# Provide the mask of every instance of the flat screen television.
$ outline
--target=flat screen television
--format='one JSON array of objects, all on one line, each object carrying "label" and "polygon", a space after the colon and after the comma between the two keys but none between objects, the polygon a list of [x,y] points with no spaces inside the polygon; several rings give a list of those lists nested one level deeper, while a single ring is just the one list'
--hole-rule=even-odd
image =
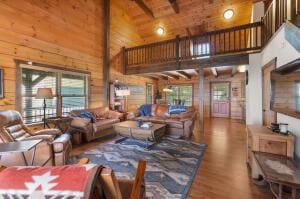
[{"label": "flat screen television", "polygon": [[270,106],[273,111],[294,117],[299,118],[300,120],[300,58],[276,69],[272,71],[271,76],[271,99]]}]

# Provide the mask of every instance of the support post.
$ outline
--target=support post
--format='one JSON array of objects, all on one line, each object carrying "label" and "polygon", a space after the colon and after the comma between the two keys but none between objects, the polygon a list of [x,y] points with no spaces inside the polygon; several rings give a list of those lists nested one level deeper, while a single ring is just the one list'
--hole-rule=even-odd
[{"label": "support post", "polygon": [[104,45],[103,52],[103,81],[102,100],[102,105],[104,106],[108,106],[109,92],[109,76],[110,72],[109,53],[109,43],[110,15],[110,0],[104,0],[104,7],[103,5],[104,12],[104,16],[103,20],[104,26],[103,40],[104,42],[103,47]]},{"label": "support post", "polygon": [[199,112],[200,128],[200,132],[203,133],[204,133],[204,71],[203,67],[200,66],[199,69],[199,77],[198,81],[199,85],[198,90],[198,96]]}]

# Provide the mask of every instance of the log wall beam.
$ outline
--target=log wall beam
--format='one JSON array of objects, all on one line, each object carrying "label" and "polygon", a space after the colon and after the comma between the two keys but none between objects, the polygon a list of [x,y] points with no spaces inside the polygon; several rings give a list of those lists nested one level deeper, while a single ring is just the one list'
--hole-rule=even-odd
[{"label": "log wall beam", "polygon": [[178,4],[176,0],[168,0],[172,7],[174,11],[174,12],[178,14],[179,12],[179,8]]}]

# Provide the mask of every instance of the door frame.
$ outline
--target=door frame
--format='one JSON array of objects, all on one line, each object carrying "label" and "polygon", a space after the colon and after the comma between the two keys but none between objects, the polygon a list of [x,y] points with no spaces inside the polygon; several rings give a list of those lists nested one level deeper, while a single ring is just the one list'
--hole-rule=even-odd
[{"label": "door frame", "polygon": [[[229,92],[229,115],[228,117],[230,120],[231,116],[231,81],[211,81],[210,84],[210,89],[209,87],[210,91],[209,89],[210,95],[209,105],[210,109],[210,118],[214,117],[212,115],[212,99],[213,101],[212,94],[212,86],[213,84],[224,83],[228,83],[229,89],[228,88]],[[226,116],[225,118],[227,118]]]},{"label": "door frame", "polygon": [[[262,94],[262,108],[261,112],[262,116],[262,124],[264,124],[264,70],[269,67],[273,65],[275,70],[277,67],[277,57],[275,57],[266,64],[261,68],[261,74],[262,80],[261,78],[262,88],[261,90]],[[277,122],[277,112],[276,112],[272,110],[271,109],[271,102],[269,102],[270,110],[274,112],[275,114],[275,119],[274,117],[275,121],[273,122]]]}]

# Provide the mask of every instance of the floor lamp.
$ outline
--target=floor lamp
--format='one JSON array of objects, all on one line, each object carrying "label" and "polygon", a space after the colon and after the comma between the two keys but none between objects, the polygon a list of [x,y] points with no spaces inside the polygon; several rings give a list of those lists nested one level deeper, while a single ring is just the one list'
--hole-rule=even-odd
[{"label": "floor lamp", "polygon": [[44,100],[43,105],[43,109],[44,113],[43,115],[44,129],[46,126],[46,99],[53,99],[52,89],[50,88],[38,88],[37,92],[36,99],[42,99]]}]

